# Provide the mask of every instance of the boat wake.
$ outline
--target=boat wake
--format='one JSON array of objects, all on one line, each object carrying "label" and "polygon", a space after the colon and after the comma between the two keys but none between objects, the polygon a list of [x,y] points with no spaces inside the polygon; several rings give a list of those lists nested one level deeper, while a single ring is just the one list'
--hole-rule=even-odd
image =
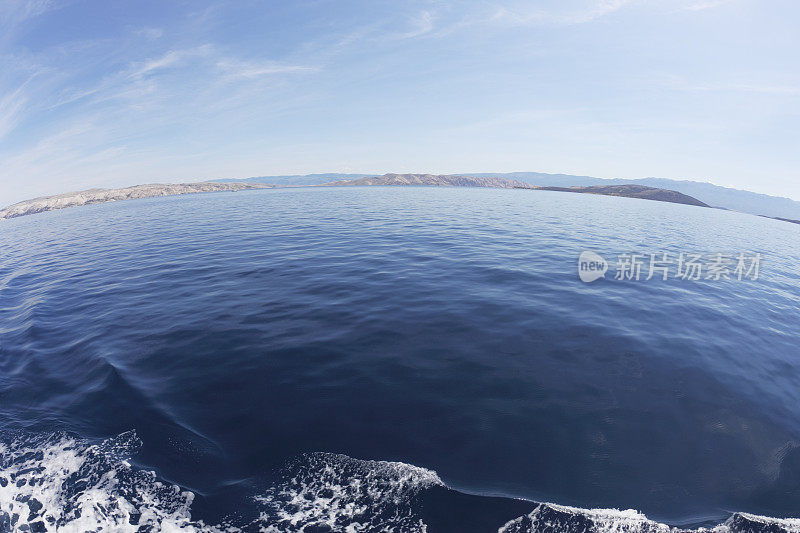
[{"label": "boat wake", "polygon": [[63,433],[44,435],[14,435],[0,442],[0,531],[116,531],[163,530],[185,528],[202,528],[202,524],[192,522],[189,510],[194,497],[192,493],[159,480],[154,472],[133,467],[128,461],[142,445],[135,432],[131,431],[95,444]]},{"label": "boat wake", "polygon": [[607,533],[687,533],[691,532],[702,533],[794,533],[800,531],[800,519],[776,519],[744,513],[736,513],[723,523],[709,528],[686,529],[676,528],[649,520],[640,512],[633,510],[620,511],[615,509],[597,509],[589,510],[542,503],[537,506],[530,514],[512,520],[499,529],[499,533],[590,532]]},{"label": "boat wake", "polygon": [[444,485],[435,472],[399,462],[370,461],[358,460],[342,455],[325,453],[313,453],[304,455],[289,463],[282,474],[282,481],[255,499],[265,507],[261,517],[262,524],[270,524],[267,530],[277,532],[294,532],[314,527],[308,531],[393,531],[424,532],[427,528],[418,513],[423,492],[430,487]]},{"label": "boat wake", "polygon": [[[448,488],[434,471],[399,462],[358,460],[340,454],[314,453],[301,455],[288,462],[267,489],[249,497],[259,508],[258,516],[239,523],[209,524],[191,517],[193,493],[160,479],[154,472],[132,465],[130,460],[143,444],[133,431],[96,443],[64,433],[43,435],[17,434],[0,437],[0,531],[184,531],[349,532],[496,531],[500,533],[676,533],[684,531],[719,533],[800,533],[800,519],[775,519],[737,512],[720,525],[687,531],[646,519],[642,513],[632,510],[587,510],[551,504],[469,495]],[[485,528],[477,516],[497,521]],[[504,513],[517,513],[504,520],[497,518]],[[526,515],[516,511],[523,507],[531,509]]]}]

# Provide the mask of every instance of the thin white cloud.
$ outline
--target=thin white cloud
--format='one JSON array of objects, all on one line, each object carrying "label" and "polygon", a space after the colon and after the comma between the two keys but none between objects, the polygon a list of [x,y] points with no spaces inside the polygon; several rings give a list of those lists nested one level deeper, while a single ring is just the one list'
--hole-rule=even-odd
[{"label": "thin white cloud", "polygon": [[170,50],[158,57],[150,59],[136,65],[132,69],[132,77],[140,77],[159,70],[175,66],[189,58],[208,56],[213,53],[213,47],[209,45],[204,45],[195,48],[178,50]]},{"label": "thin white cloud", "polygon": [[50,0],[4,0],[0,5],[0,19],[9,25],[18,24],[43,13],[54,6]]},{"label": "thin white cloud", "polygon": [[183,57],[183,53],[178,51],[170,51],[160,57],[146,62],[135,73],[136,76],[144,75],[153,71],[174,65]]},{"label": "thin white cloud", "polygon": [[296,65],[282,64],[274,62],[258,63],[228,59],[223,59],[216,62],[216,67],[222,71],[229,78],[252,79],[270,75],[290,73],[313,72],[319,68],[300,65]]},{"label": "thin white cloud", "polygon": [[727,90],[776,95],[800,95],[800,87],[796,86],[774,85],[767,85],[749,84],[745,83],[743,84],[734,84],[726,86],[716,87],[712,87],[707,90]]},{"label": "thin white cloud", "polygon": [[780,96],[778,95],[791,96],[800,95],[800,83],[796,84],[782,84],[778,83],[770,84],[763,84],[747,82],[700,82],[686,79],[680,76],[668,75],[656,78],[657,85],[680,91],[691,92],[739,92]]},{"label": "thin white cloud", "polygon": [[[43,84],[48,85],[47,78],[42,74],[46,74],[47,70],[39,65],[17,58],[8,56],[1,58],[6,60],[7,72],[0,72],[0,141],[19,126],[36,100],[35,86]],[[7,79],[3,74],[8,75]]]},{"label": "thin white cloud", "polygon": [[24,85],[7,94],[0,98],[0,140],[2,139],[17,126],[21,118],[22,112],[27,101],[27,99],[23,91]]},{"label": "thin white cloud", "polygon": [[530,9],[527,5],[515,8],[503,6],[497,8],[492,17],[492,21],[514,25],[573,25],[587,23],[615,12],[632,3],[635,0],[594,0],[586,4],[583,9],[576,10],[548,9]]},{"label": "thin white cloud", "polygon": [[693,2],[682,9],[690,11],[699,11],[708,9],[712,9],[730,3],[734,0],[704,0],[706,1]]},{"label": "thin white cloud", "polygon": [[419,13],[414,19],[412,25],[412,29],[397,36],[402,39],[405,39],[417,37],[430,33],[435,27],[433,14],[429,11],[426,10]]},{"label": "thin white cloud", "polygon": [[207,44],[198,47],[187,49],[170,50],[156,57],[132,64],[129,70],[129,78],[152,78],[169,69],[178,70],[192,68],[197,75],[198,69],[217,70],[228,79],[254,79],[270,75],[290,73],[311,72],[319,70],[318,67],[282,63],[275,61],[251,61],[229,57],[218,52],[212,45]]},{"label": "thin white cloud", "polygon": [[145,27],[135,31],[136,34],[144,37],[150,40],[154,40],[158,39],[162,37],[164,33],[163,29],[159,28],[149,27]]},{"label": "thin white cloud", "polygon": [[17,33],[18,28],[28,21],[55,7],[50,0],[0,0],[0,53],[5,44],[12,42]]}]

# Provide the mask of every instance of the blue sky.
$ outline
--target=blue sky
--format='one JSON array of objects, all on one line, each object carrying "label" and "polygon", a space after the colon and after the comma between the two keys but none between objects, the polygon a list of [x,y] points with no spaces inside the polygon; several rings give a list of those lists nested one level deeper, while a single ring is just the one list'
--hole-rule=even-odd
[{"label": "blue sky", "polygon": [[0,0],[0,203],[90,187],[311,172],[421,172],[444,173],[539,171],[628,178],[651,176],[698,180],[800,199],[800,3],[795,0],[515,0],[449,1],[439,0],[156,1]]}]

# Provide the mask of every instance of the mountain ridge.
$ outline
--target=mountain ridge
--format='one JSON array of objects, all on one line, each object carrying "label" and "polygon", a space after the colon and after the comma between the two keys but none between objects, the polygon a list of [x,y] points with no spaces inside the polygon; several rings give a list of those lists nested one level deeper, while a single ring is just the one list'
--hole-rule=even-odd
[{"label": "mountain ridge", "polygon": [[660,201],[704,207],[710,206],[690,196],[671,190],[633,184],[580,187],[541,187],[531,185],[523,181],[500,178],[444,175],[424,174],[386,174],[381,176],[339,181],[322,184],[319,186],[423,186],[446,187],[481,187],[525,189],[594,194]]},{"label": "mountain ridge", "polygon": [[319,184],[323,186],[449,186],[503,188],[533,188],[528,184],[522,181],[503,178],[477,177],[462,175],[409,174],[398,174],[391,173],[380,176],[372,176],[351,180],[343,180]]},{"label": "mountain ridge", "polygon": [[[642,185],[671,190],[691,196],[708,205],[762,216],[794,220],[800,219],[800,202],[790,198],[765,194],[698,181],[651,177],[636,179],[606,178],[566,174],[552,174],[536,172],[482,173],[469,173],[445,174],[445,175],[511,179],[525,182],[530,185],[561,187],[607,185]],[[331,173],[287,176],[268,176],[245,178],[249,183],[268,183],[278,185],[318,185],[337,180],[348,180],[366,177],[376,177],[381,174],[343,174]],[[218,182],[239,182],[239,179],[229,178],[224,180],[212,180]]]}]

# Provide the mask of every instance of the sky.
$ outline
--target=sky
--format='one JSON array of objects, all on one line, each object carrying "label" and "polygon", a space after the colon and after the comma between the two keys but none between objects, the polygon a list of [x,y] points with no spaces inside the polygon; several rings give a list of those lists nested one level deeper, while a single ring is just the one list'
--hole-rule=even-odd
[{"label": "sky", "polygon": [[80,189],[236,177],[329,172],[360,173],[410,172],[443,173],[534,171],[621,178],[659,177],[694,180],[800,199],[800,3],[796,0],[390,0],[209,1],[205,0],[0,0],[0,204]]}]

